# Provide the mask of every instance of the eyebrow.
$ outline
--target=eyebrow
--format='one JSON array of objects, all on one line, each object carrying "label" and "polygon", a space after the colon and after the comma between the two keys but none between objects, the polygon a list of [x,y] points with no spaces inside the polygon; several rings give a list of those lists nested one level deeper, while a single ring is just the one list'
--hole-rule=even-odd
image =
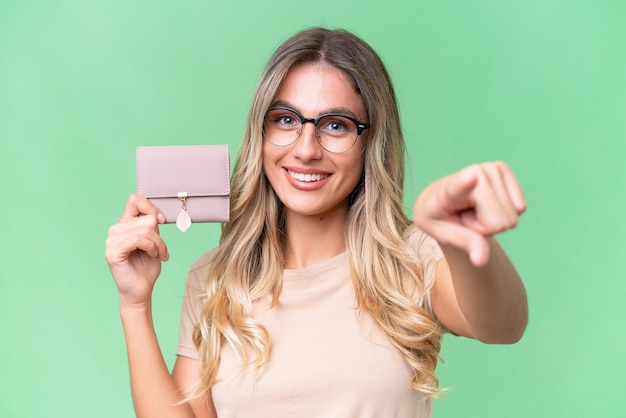
[{"label": "eyebrow", "polygon": [[[339,114],[349,116],[355,118],[353,119],[358,119],[354,112],[348,108],[344,107],[333,107],[335,108],[330,108],[323,111],[318,114],[318,116],[325,114]],[[296,106],[283,100],[277,100],[272,103],[269,107],[273,107],[277,106],[290,108],[298,111],[303,114],[303,112]]]}]

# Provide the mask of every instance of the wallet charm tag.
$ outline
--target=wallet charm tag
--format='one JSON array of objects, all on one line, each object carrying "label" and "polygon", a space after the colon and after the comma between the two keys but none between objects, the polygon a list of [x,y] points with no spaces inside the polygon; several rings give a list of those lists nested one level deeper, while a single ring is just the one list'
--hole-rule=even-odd
[{"label": "wallet charm tag", "polygon": [[176,224],[179,229],[184,232],[190,227],[192,222],[191,218],[189,214],[186,210],[186,204],[187,192],[179,192],[177,195],[181,203],[181,210],[177,217]]}]

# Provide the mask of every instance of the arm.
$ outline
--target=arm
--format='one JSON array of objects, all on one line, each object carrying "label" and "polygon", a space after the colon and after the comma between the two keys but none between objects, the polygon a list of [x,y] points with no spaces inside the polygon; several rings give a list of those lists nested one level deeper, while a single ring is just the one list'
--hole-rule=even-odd
[{"label": "arm", "polygon": [[438,241],[445,257],[438,263],[432,295],[433,311],[441,323],[453,333],[491,343],[513,343],[520,339],[526,327],[528,313],[526,293],[520,277],[508,257],[492,235],[513,228],[526,208],[524,195],[515,177],[506,164],[497,162],[472,166],[432,183],[418,197],[414,210],[415,224]]},{"label": "arm", "polygon": [[158,233],[158,225],[164,222],[164,218],[148,200],[138,195],[131,195],[126,206],[120,222],[110,228],[106,244],[106,258],[120,295],[120,312],[126,340],[129,364],[132,396],[137,417],[210,417],[206,411],[201,413],[198,402],[188,403],[180,403],[188,393],[184,393],[180,388],[188,388],[197,377],[197,369],[194,362],[182,361],[175,366],[175,376],[171,375],[163,358],[152,321],[151,297],[153,288],[161,270],[161,263],[169,258],[166,246]]},{"label": "arm", "polygon": [[169,371],[162,355],[152,321],[152,315],[150,306],[138,308],[121,306],[120,310],[126,339],[133,403],[137,417],[194,417],[191,408],[188,404],[177,404],[183,399],[184,395]]},{"label": "arm", "polygon": [[[182,356],[178,356],[174,366],[172,374],[175,382],[178,388],[184,388],[185,396],[192,396],[192,385],[198,380],[198,367],[197,360]],[[217,418],[217,413],[214,406],[210,390],[204,397],[196,398],[192,399],[189,404],[196,418]]]}]

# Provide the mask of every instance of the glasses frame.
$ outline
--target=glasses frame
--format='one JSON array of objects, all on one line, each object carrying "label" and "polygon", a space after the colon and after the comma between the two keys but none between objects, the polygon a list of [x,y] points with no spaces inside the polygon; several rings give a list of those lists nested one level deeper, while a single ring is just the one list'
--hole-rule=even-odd
[{"label": "glasses frame", "polygon": [[[270,144],[279,147],[286,147],[291,145],[298,141],[302,134],[302,130],[305,123],[312,123],[315,127],[316,140],[321,147],[326,151],[335,154],[339,154],[344,153],[352,149],[358,138],[362,134],[363,130],[367,129],[371,126],[368,123],[362,122],[350,116],[339,113],[328,113],[322,114],[316,118],[307,118],[295,109],[284,106],[274,106],[276,107],[271,107],[266,111],[265,118],[267,118],[267,114],[271,111],[276,110],[283,110],[288,111],[296,115],[299,119],[301,123],[301,126],[298,133],[293,141],[284,145],[279,145],[275,144],[270,140],[266,138]],[[345,118],[353,122],[356,126],[357,130],[357,134],[352,145],[347,149],[343,151],[330,151],[320,143],[320,134],[317,128],[320,121],[324,118],[333,116]]]}]

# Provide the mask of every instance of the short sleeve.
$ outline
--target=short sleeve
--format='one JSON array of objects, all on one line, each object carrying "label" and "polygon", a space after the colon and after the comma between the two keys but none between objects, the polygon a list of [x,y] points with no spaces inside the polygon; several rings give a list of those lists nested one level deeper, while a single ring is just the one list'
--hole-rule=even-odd
[{"label": "short sleeve", "polygon": [[[424,273],[424,284],[427,289],[431,289],[434,282],[437,262],[443,258],[443,253],[438,243],[435,239],[418,228],[413,224],[407,228],[404,235],[406,241],[415,251],[419,260],[422,265]],[[430,301],[430,291],[425,298],[425,308],[433,313]]]},{"label": "short sleeve", "polygon": [[211,254],[211,250],[201,256],[192,266],[188,274],[185,289],[185,293],[181,310],[179,334],[179,342],[175,352],[176,355],[196,359],[198,358],[197,349],[192,338],[194,328],[199,319],[206,297],[205,289],[206,289],[205,283],[208,272],[207,266],[207,262]]}]

